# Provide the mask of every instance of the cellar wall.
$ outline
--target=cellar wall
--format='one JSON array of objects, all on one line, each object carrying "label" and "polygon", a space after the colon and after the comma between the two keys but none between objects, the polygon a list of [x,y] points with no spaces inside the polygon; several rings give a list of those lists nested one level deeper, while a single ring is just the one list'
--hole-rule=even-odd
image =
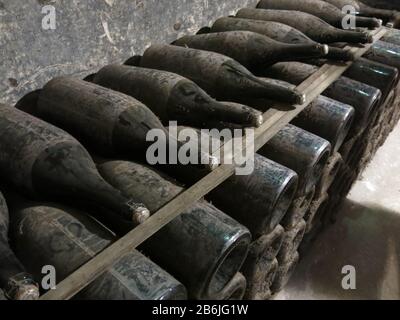
[{"label": "cellar wall", "polygon": [[112,63],[119,63],[136,54],[141,54],[151,43],[162,42],[170,42],[187,33],[194,33],[219,17],[232,14],[238,9],[245,6],[256,6],[257,0],[231,0],[227,1],[213,0],[0,0],[0,75],[0,102],[14,103],[26,93],[39,88],[55,76],[71,74],[82,77],[97,71],[100,67]]}]

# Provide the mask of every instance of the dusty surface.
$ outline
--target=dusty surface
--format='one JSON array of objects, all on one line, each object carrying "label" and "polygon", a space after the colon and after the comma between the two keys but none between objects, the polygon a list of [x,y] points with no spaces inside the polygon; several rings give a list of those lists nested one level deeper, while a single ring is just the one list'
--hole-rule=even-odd
[{"label": "dusty surface", "polygon": [[[285,290],[278,295],[275,299],[400,299],[400,156],[400,126],[399,124],[384,145],[377,153],[374,159],[352,190],[346,202],[341,209],[337,223],[328,228],[313,245],[300,264],[295,274]],[[344,265],[353,265],[356,270],[356,290],[345,291],[341,285],[343,276],[341,272]]]},{"label": "dusty surface", "polygon": [[[95,72],[102,66],[113,63],[120,63],[136,54],[142,54],[145,49],[153,43],[169,43],[186,34],[193,34],[203,27],[208,25],[220,17],[234,14],[239,8],[247,6],[255,7],[257,0],[239,0],[221,1],[199,0],[170,1],[165,0],[8,0],[0,0],[0,80],[0,102],[13,103],[31,90],[39,88],[53,77],[61,75],[73,74],[81,78]],[[47,12],[43,7],[51,4],[55,9],[55,29],[44,29],[42,22],[49,22]]]}]

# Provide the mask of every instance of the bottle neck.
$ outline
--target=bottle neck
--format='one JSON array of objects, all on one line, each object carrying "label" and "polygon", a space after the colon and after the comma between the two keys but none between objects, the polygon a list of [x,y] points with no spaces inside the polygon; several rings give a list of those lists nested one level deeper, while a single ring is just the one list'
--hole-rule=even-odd
[{"label": "bottle neck", "polygon": [[149,213],[145,206],[125,196],[118,190],[114,188],[105,181],[99,177],[93,177],[92,182],[92,188],[87,189],[87,185],[82,186],[82,188],[77,188],[77,192],[80,196],[84,196],[86,201],[95,207],[100,206],[112,211],[115,214],[121,216],[124,220],[133,222],[133,225],[137,225],[143,222],[149,217]]},{"label": "bottle neck", "polygon": [[317,44],[308,44],[300,45],[302,44],[294,45],[286,45],[281,48],[279,56],[279,61],[294,61],[302,59],[313,58],[320,58],[326,56],[328,53],[329,49],[327,45],[320,44],[316,43]]},{"label": "bottle neck", "polygon": [[367,28],[372,29],[378,28],[382,26],[382,20],[376,19],[377,18],[372,18],[357,16],[356,19],[356,26],[359,27],[363,27]]},{"label": "bottle neck", "polygon": [[369,33],[363,32],[350,31],[337,29],[331,33],[331,37],[330,42],[338,42],[359,43],[372,43],[373,41],[373,37],[368,34]]},{"label": "bottle neck", "polygon": [[32,169],[32,181],[35,193],[44,194],[49,196],[68,197],[72,197],[79,201],[87,202],[94,206],[104,207],[113,211],[123,218],[136,223],[141,223],[149,214],[143,205],[134,203],[133,201],[123,196],[121,192],[114,188],[103,179],[98,172],[94,163],[85,150],[79,144],[61,143],[54,146],[50,147],[37,158]]},{"label": "bottle neck", "polygon": [[33,300],[38,298],[39,294],[37,286],[33,279],[33,277],[25,272],[24,268],[9,247],[8,243],[4,239],[0,239],[0,287],[3,288],[5,295],[12,300]]},{"label": "bottle neck", "polygon": [[278,84],[280,83],[266,81],[261,78],[259,79],[261,91],[259,92],[263,94],[258,98],[264,98],[268,99],[275,100],[291,104],[303,104],[306,97],[295,89],[288,86]]},{"label": "bottle neck", "polygon": [[332,60],[345,61],[354,61],[355,59],[354,54],[346,50],[340,48],[330,47],[329,48],[329,52],[327,56],[326,57]]},{"label": "bottle neck", "polygon": [[394,19],[396,15],[395,14],[393,11],[389,10],[381,9],[370,7],[364,4],[360,3],[360,15],[365,16],[370,16],[385,19]]},{"label": "bottle neck", "polygon": [[174,90],[168,104],[169,111],[172,111],[171,118],[172,118],[186,122],[185,124],[193,126],[200,126],[212,120],[229,122],[247,127],[250,126],[260,126],[260,121],[261,113],[256,110],[240,105],[223,103],[213,99],[201,91],[195,92],[189,97],[186,95],[182,95],[181,90]]}]

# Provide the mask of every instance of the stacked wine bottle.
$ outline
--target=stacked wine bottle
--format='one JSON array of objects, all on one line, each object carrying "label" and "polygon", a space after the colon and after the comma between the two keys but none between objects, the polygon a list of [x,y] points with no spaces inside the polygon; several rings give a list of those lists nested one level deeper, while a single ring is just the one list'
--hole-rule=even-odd
[{"label": "stacked wine bottle", "polygon": [[[194,35],[187,35],[169,44],[153,44],[142,55],[129,58],[124,63],[107,66],[84,79],[65,76],[52,79],[44,87],[25,96],[14,107],[0,104],[0,188],[3,193],[0,197],[0,297],[17,300],[36,299],[50,288],[40,287],[43,266],[54,266],[58,283],[176,197],[185,188],[197,182],[220,163],[212,153],[200,152],[198,158],[203,165],[170,164],[153,166],[146,162],[146,152],[151,145],[146,136],[153,128],[164,134],[166,148],[183,145],[168,130],[169,121],[178,121],[178,132],[191,128],[199,142],[205,138],[211,143],[216,137],[200,135],[201,128],[238,129],[260,127],[264,121],[263,113],[272,109],[288,110],[305,103],[307,97],[296,88],[327,63],[353,62],[346,72],[313,101],[289,124],[282,129],[255,155],[253,173],[244,176],[234,175],[213,190],[202,200],[192,205],[138,248],[123,256],[103,274],[78,294],[75,299],[252,299],[267,300],[284,288],[296,266],[320,232],[334,220],[351,186],[400,119],[398,88],[400,61],[400,30],[390,28],[381,40],[374,42],[369,29],[381,28],[382,23],[397,27],[400,13],[371,7],[357,0],[261,0],[256,9],[243,8],[234,16],[220,18]],[[341,8],[352,4],[357,14],[355,30],[341,30],[344,17]],[[347,45],[372,44],[364,57],[356,60]]]}]

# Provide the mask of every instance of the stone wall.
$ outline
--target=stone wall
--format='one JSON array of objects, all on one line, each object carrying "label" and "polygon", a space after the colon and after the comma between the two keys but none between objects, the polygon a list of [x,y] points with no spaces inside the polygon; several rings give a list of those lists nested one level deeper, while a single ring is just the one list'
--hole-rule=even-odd
[{"label": "stone wall", "polygon": [[[14,103],[25,94],[41,87],[52,78],[59,75],[71,74],[82,77],[94,72],[106,64],[122,62],[134,54],[141,54],[151,43],[162,42],[170,42],[183,35],[197,32],[202,27],[208,25],[219,17],[235,13],[238,8],[256,5],[257,0],[0,0],[0,102]],[[54,5],[56,26],[55,30],[43,28],[43,22],[50,22],[46,5]]]}]

